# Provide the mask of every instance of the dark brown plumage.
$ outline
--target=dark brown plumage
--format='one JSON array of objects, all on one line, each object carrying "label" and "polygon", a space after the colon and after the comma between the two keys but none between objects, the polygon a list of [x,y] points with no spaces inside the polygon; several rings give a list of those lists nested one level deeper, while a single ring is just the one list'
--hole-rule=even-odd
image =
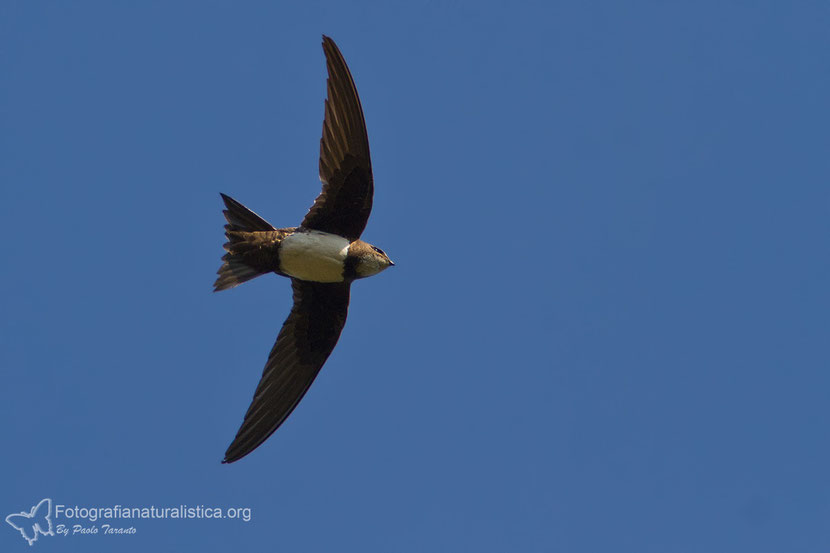
[{"label": "dark brown plumage", "polygon": [[334,244],[343,237],[349,242],[341,273],[342,282],[314,282],[292,277],[294,305],[280,332],[268,358],[251,404],[235,437],[225,454],[224,463],[231,463],[245,456],[264,442],[287,418],[305,394],[334,348],[346,321],[351,280],[376,273],[393,264],[381,250],[359,240],[372,209],[373,183],[368,140],[361,106],[353,80],[343,57],[333,41],[324,35],[323,48],[326,56],[328,75],[319,169],[322,190],[299,227],[277,229],[234,199],[222,194],[225,206],[227,249],[215,283],[215,291],[227,289],[270,271],[287,277],[280,253],[282,247],[292,240],[305,244],[303,236],[318,230],[338,237],[322,238]]},{"label": "dark brown plumage", "polygon": [[222,257],[223,263],[218,272],[218,277],[214,284],[214,291],[229,289],[258,276],[274,271],[280,274],[278,252],[279,245],[286,236],[296,231],[296,227],[277,229],[250,210],[229,196],[220,194],[227,208],[223,211],[226,218],[225,233],[228,240],[223,246],[227,253]]},{"label": "dark brown plumage", "polygon": [[250,406],[245,415],[243,423],[232,443],[225,453],[224,463],[233,462],[248,454],[261,444],[283,423],[305,394],[337,343],[346,320],[349,298],[350,282],[325,284],[292,279],[294,306],[283,326],[272,349]]},{"label": "dark brown plumage", "polygon": [[323,47],[326,55],[328,76],[324,123],[320,150],[319,173],[323,186],[322,191],[301,223],[302,227],[319,230],[342,236],[352,241],[360,237],[366,225],[372,208],[373,192],[373,180],[368,140],[362,108],[353,79],[342,55],[332,39],[323,36]]}]

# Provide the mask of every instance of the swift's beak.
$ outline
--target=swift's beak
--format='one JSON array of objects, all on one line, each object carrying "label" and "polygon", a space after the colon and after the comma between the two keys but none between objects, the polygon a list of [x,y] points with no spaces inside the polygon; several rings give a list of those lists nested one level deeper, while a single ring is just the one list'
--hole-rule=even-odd
[{"label": "swift's beak", "polygon": [[395,266],[395,264],[390,258],[389,261],[390,266]]}]

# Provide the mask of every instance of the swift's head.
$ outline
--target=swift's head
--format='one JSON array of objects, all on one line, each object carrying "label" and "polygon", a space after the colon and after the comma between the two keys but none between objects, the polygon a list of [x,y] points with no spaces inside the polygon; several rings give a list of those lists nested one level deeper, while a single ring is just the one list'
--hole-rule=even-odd
[{"label": "swift's head", "polygon": [[346,264],[346,270],[352,278],[363,278],[375,275],[381,272],[387,268],[395,264],[381,249],[360,240],[356,240],[350,244]]}]

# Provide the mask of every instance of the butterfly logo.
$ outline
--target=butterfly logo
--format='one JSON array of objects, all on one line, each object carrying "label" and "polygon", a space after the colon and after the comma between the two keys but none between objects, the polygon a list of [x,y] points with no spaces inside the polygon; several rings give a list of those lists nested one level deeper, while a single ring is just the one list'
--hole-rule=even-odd
[{"label": "butterfly logo", "polygon": [[51,516],[52,504],[50,497],[40,501],[37,505],[33,506],[29,512],[22,512],[8,515],[5,519],[7,523],[20,532],[24,539],[26,539],[30,547],[37,539],[39,534],[53,536]]}]

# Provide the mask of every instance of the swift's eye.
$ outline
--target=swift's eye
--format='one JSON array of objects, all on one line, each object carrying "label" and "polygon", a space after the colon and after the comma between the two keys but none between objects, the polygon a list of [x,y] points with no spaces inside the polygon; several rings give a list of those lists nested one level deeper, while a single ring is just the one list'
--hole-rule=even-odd
[{"label": "swift's eye", "polygon": [[373,250],[385,256],[386,255],[384,251],[379,248],[374,246],[372,246]]}]

